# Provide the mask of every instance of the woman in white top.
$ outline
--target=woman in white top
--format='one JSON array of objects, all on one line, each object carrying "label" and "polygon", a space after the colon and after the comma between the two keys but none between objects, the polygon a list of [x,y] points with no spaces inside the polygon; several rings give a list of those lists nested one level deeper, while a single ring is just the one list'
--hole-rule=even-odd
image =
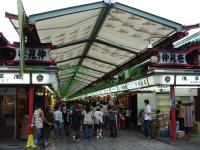
[{"label": "woman in white top", "polygon": [[84,130],[85,128],[84,133],[84,135],[86,139],[88,139],[92,137],[92,133],[93,119],[93,111],[92,113],[91,108],[89,104],[87,104],[84,111],[82,112],[83,118]]}]

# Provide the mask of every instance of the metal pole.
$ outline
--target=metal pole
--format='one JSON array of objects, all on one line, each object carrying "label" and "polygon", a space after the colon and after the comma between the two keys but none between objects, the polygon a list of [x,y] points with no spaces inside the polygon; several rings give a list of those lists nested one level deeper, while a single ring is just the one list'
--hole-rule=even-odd
[{"label": "metal pole", "polygon": [[172,141],[176,141],[176,105],[175,96],[175,92],[174,85],[170,85],[170,89],[171,103],[172,101],[171,108],[171,137]]}]

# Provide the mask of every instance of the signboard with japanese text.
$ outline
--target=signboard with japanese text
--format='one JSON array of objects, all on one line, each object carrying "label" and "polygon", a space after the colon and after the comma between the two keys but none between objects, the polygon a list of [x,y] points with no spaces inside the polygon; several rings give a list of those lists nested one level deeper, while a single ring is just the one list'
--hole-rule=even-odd
[{"label": "signboard with japanese text", "polygon": [[159,59],[160,57],[158,64],[171,64],[169,63],[174,64],[185,64],[183,65],[187,64],[186,59],[186,53],[169,52],[168,52],[159,52]]},{"label": "signboard with japanese text", "polygon": [[129,89],[126,87],[126,84],[120,84],[122,85],[118,85],[117,89],[118,87],[118,91],[124,91]]},{"label": "signboard with japanese text", "polygon": [[[49,57],[49,49],[39,48],[26,48],[25,51],[24,55],[24,59],[25,61],[29,60],[30,62],[30,60],[45,61],[51,61]],[[15,48],[16,52],[16,57],[15,55],[14,61],[16,61],[20,60],[20,50],[19,48]]]},{"label": "signboard with japanese text", "polygon": [[196,75],[193,76],[191,75],[177,75],[176,78],[176,85],[200,85],[200,76],[198,75],[194,76]]},{"label": "signboard with japanese text", "polygon": [[1,71],[0,76],[0,84],[30,84],[30,74],[28,73],[24,73],[23,76],[23,80],[19,73],[2,73]]},{"label": "signboard with japanese text", "polygon": [[96,94],[99,95],[102,93],[99,91],[98,90]]},{"label": "signboard with japanese text", "polygon": [[175,80],[174,77],[174,75],[156,75],[152,76],[149,76],[148,78],[148,82],[150,86],[155,85],[173,85]]},{"label": "signboard with japanese text", "polygon": [[33,73],[32,76],[32,84],[53,84],[56,80],[57,82],[57,79],[56,74],[51,73],[53,74],[41,73],[42,74],[38,73]]},{"label": "signboard with japanese text", "polygon": [[105,90],[104,89],[100,91],[101,94],[105,94]]},{"label": "signboard with japanese text", "polygon": [[127,88],[131,90],[131,89],[135,89],[145,87],[149,85],[148,82],[147,78],[144,78],[130,82],[126,84]]},{"label": "signboard with japanese text", "polygon": [[108,94],[106,93],[110,93],[110,88],[106,88],[108,89],[105,89],[105,93]]},{"label": "signboard with japanese text", "polygon": [[115,87],[111,87],[110,90],[112,92],[117,92],[118,91],[117,86],[113,86]]}]

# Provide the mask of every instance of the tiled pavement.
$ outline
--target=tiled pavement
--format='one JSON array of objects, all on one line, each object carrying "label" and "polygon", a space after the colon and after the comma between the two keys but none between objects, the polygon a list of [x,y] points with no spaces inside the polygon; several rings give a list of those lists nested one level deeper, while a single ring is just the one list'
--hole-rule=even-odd
[{"label": "tiled pavement", "polygon": [[[103,134],[105,136],[101,139],[97,139],[93,138],[89,140],[83,139],[82,139],[78,142],[72,142],[72,140],[68,138],[61,138],[49,140],[49,144],[46,148],[42,148],[40,149],[49,150],[200,150],[200,138],[195,137],[194,139],[188,141],[182,140],[178,140],[176,143],[172,142],[168,139],[167,138],[164,142],[162,141],[152,139],[150,140],[144,139],[142,135],[136,132],[132,131],[120,131],[118,137],[116,138],[109,138],[108,135]],[[9,146],[4,144],[0,144],[0,150],[22,150],[26,149],[24,147],[25,143],[20,143],[16,148],[14,144]]]}]

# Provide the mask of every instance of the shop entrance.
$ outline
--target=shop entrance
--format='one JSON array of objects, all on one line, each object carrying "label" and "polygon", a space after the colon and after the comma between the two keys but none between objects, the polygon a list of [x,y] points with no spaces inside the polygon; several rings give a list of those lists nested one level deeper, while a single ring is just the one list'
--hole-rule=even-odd
[{"label": "shop entrance", "polygon": [[0,132],[1,134],[0,139],[6,139],[11,138],[11,139],[15,137],[15,97],[13,96],[0,96]]},{"label": "shop entrance", "polygon": [[130,94],[129,97],[129,105],[131,110],[131,114],[132,122],[134,127],[137,127],[138,120],[138,116],[137,113],[138,115],[137,104],[137,95],[135,92],[134,94]]}]

